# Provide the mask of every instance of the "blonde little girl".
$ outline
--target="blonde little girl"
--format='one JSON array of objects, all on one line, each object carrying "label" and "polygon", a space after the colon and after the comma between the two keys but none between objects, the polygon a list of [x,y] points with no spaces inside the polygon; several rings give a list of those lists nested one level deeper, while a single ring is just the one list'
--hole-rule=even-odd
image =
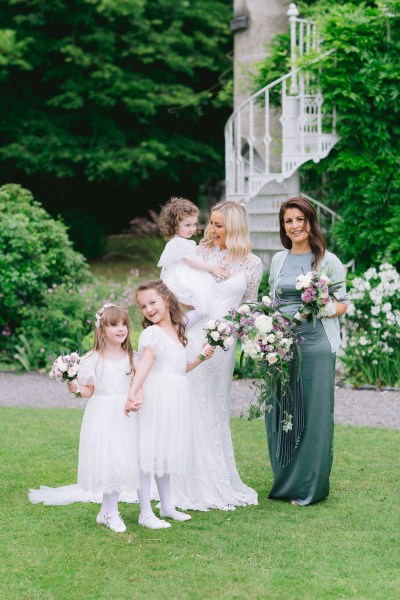
[{"label": "blonde little girl", "polygon": [[[161,280],[140,285],[137,290],[137,301],[144,318],[144,330],[139,339],[139,361],[125,408],[126,414],[135,409],[141,404],[141,390],[143,385],[143,405],[138,414],[138,444],[140,479],[140,487],[138,491],[140,506],[139,524],[152,529],[170,527],[169,523],[159,518],[154,514],[150,501],[151,478],[155,476],[160,498],[160,516],[179,521],[185,521],[191,519],[189,515],[179,512],[172,506],[170,496],[170,475],[182,476],[186,473],[190,460],[192,442],[191,431],[192,427],[189,392],[186,373],[199,365],[201,361],[197,357],[201,349],[195,354],[196,358],[192,362],[188,361],[186,330],[183,313],[180,309],[178,300]],[[203,354],[209,359],[215,350],[207,344],[203,349]]]},{"label": "blonde little girl", "polygon": [[[78,384],[75,380],[67,383],[71,394],[79,390],[83,398],[89,398],[85,411],[81,428],[79,450],[78,479],[77,484],[56,488],[50,488],[43,486],[38,490],[30,490],[29,498],[32,503],[42,502],[47,505],[66,504],[79,501],[86,502],[101,500],[102,504],[96,521],[116,532],[124,532],[126,527],[118,511],[119,494],[138,489],[137,426],[136,418],[127,419],[124,414],[124,407],[134,371],[133,364],[133,352],[130,340],[130,324],[128,314],[116,305],[106,304],[96,314],[94,348],[82,358],[78,375]],[[140,406],[140,390],[131,409],[136,412]]]},{"label": "blonde little girl", "polygon": [[161,256],[158,265],[161,269],[161,279],[178,299],[181,304],[192,309],[186,315],[188,322],[188,328],[192,327],[199,319],[209,314],[209,302],[212,292],[214,281],[211,274],[217,277],[229,277],[230,273],[222,266],[211,265],[203,262],[196,252],[196,243],[190,239],[194,234],[199,232],[198,224],[199,210],[192,202],[186,199],[173,197],[161,210],[159,221],[160,229],[165,238],[169,239]]}]

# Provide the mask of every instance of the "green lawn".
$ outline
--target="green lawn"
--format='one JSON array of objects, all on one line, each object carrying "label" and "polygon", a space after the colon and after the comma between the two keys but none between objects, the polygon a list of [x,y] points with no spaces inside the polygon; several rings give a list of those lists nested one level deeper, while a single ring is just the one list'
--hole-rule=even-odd
[{"label": "green lawn", "polygon": [[27,499],[27,489],[41,484],[60,485],[74,482],[76,475],[78,438],[82,412],[74,410],[0,408],[0,447],[2,516],[0,530],[0,598],[11,599],[156,599],[253,599],[398,598],[400,586],[399,557],[399,431],[345,427],[336,427],[335,454],[331,495],[326,502],[300,509],[284,502],[271,502],[266,497],[271,481],[262,422],[233,419],[232,426],[238,466],[244,480],[260,492],[260,505],[228,512],[193,513],[192,522],[173,525],[168,531],[151,531],[137,526],[138,506],[121,504],[121,512],[128,528],[126,534],[115,534],[94,522],[98,507],[94,505],[74,505],[62,507],[32,506]]}]

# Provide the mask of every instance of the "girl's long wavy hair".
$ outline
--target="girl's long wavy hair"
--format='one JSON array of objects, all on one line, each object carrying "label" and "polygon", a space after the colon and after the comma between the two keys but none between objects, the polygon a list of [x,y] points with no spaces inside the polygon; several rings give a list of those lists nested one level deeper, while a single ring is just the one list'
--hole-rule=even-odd
[{"label": "girl's long wavy hair", "polygon": [[[138,286],[136,290],[136,298],[138,298],[138,293],[149,290],[154,290],[164,301],[168,307],[172,323],[176,329],[178,334],[178,338],[184,347],[186,347],[188,342],[186,332],[186,318],[182,310],[181,310],[179,302],[177,298],[161,280],[156,280],[144,283],[143,283]],[[145,329],[154,324],[144,316],[142,323]]]},{"label": "girl's long wavy hair", "polygon": [[[210,217],[215,210],[223,215],[227,232],[226,238],[227,258],[227,262],[234,263],[244,259],[251,252],[252,248],[249,237],[249,232],[247,211],[244,205],[238,203],[233,201],[225,200],[214,205],[211,209]],[[210,232],[210,225],[208,224],[204,232],[204,236],[199,245],[207,247],[215,247]]]},{"label": "girl's long wavy hair", "polygon": [[279,216],[280,230],[280,237],[282,244],[285,248],[290,250],[292,247],[292,242],[285,232],[284,216],[287,209],[293,208],[297,208],[304,214],[305,218],[304,227],[307,223],[310,229],[309,234],[309,241],[313,255],[312,267],[316,269],[324,256],[326,249],[326,240],[320,228],[316,212],[314,208],[310,202],[304,198],[300,197],[294,197],[283,202],[280,208]]},{"label": "girl's long wavy hair", "polygon": [[91,352],[97,351],[100,356],[104,356],[106,345],[106,337],[104,328],[107,326],[115,326],[122,322],[127,328],[127,336],[125,340],[120,346],[127,352],[129,359],[131,370],[129,374],[134,373],[134,354],[130,339],[131,331],[131,326],[128,314],[126,311],[117,306],[111,306],[102,312],[100,319],[100,326],[94,330],[94,346]]}]

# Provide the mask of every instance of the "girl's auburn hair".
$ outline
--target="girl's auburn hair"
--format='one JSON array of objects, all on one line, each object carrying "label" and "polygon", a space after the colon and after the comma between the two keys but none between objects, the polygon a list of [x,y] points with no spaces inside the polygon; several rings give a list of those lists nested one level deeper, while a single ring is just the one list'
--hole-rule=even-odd
[{"label": "girl's auburn hair", "polygon": [[198,221],[199,215],[199,209],[194,203],[187,199],[179,197],[172,197],[162,208],[158,220],[160,231],[166,239],[170,239],[175,236],[180,222],[187,217],[196,215],[197,219],[197,228],[196,233],[200,232]]},{"label": "girl's auburn hair", "polygon": [[283,202],[280,208],[279,215],[280,233],[280,237],[282,244],[285,248],[290,250],[292,247],[292,242],[285,232],[284,217],[286,210],[292,208],[296,208],[302,212],[305,217],[305,221],[304,225],[308,224],[310,229],[309,236],[309,241],[313,255],[312,267],[316,269],[324,256],[326,251],[326,240],[321,230],[318,220],[317,214],[311,203],[306,199],[302,197],[293,197]]},{"label": "girl's auburn hair", "polygon": [[132,329],[127,311],[124,310],[117,306],[111,306],[102,312],[100,319],[100,326],[94,330],[94,348],[89,352],[97,351],[100,356],[104,356],[106,344],[106,338],[104,330],[104,326],[115,326],[122,322],[127,328],[127,336],[125,340],[120,346],[127,352],[129,359],[131,370],[129,374],[134,374],[135,371],[134,366],[134,354],[130,338]]},{"label": "girl's auburn hair", "polygon": [[[231,263],[236,263],[246,258],[252,249],[249,237],[248,217],[246,207],[234,201],[224,200],[211,207],[210,219],[214,211],[218,211],[224,218],[226,230],[226,238],[227,260]],[[209,223],[204,232],[204,236],[200,243],[201,246],[212,248],[214,245],[211,235]]]},{"label": "girl's auburn hair", "polygon": [[[180,304],[177,298],[161,280],[155,280],[146,282],[139,285],[136,290],[136,299],[139,293],[148,290],[153,290],[162,297],[169,309],[171,320],[178,333],[178,338],[184,347],[186,347],[188,342],[186,332],[187,331],[186,324],[187,319],[180,307]],[[144,316],[142,323],[145,329],[154,324]]]}]

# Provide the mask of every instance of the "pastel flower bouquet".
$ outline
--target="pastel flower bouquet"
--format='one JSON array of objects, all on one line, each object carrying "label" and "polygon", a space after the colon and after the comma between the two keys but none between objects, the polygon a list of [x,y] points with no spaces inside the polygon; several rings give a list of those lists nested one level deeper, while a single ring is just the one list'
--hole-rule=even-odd
[{"label": "pastel flower bouquet", "polygon": [[336,303],[341,300],[336,292],[343,282],[337,282],[333,283],[329,277],[324,273],[315,271],[309,271],[309,272],[298,275],[296,281],[296,289],[301,291],[301,296],[302,304],[296,313],[293,318],[298,324],[305,320],[312,321],[315,325],[317,318],[328,318],[335,314],[336,310]]},{"label": "pastel flower bouquet", "polygon": [[[49,378],[61,381],[71,381],[77,378],[80,367],[80,362],[81,358],[77,352],[73,352],[66,355],[62,354],[58,357],[51,357],[52,362],[53,361],[51,370],[49,374]],[[81,393],[79,391],[75,393],[75,396],[81,398]]]},{"label": "pastel flower bouquet", "polygon": [[231,309],[225,319],[231,323],[231,330],[233,334],[242,344],[241,363],[243,359],[255,361],[257,374],[254,384],[258,387],[259,392],[256,404],[252,404],[249,409],[248,416],[249,420],[256,418],[273,409],[273,398],[279,397],[285,399],[281,407],[281,425],[285,434],[293,429],[292,397],[290,385],[294,358],[298,358],[297,366],[299,370],[301,358],[300,351],[293,329],[294,325],[279,312],[280,303],[271,300],[268,296],[264,296],[261,303],[253,303],[245,304],[237,309]]},{"label": "pastel flower bouquet", "polygon": [[[206,325],[205,331],[206,337],[208,344],[214,347],[221,347],[225,351],[229,350],[229,348],[233,345],[235,341],[229,324],[223,320],[209,320]],[[206,357],[202,352],[199,356],[200,361],[204,361]]]}]

